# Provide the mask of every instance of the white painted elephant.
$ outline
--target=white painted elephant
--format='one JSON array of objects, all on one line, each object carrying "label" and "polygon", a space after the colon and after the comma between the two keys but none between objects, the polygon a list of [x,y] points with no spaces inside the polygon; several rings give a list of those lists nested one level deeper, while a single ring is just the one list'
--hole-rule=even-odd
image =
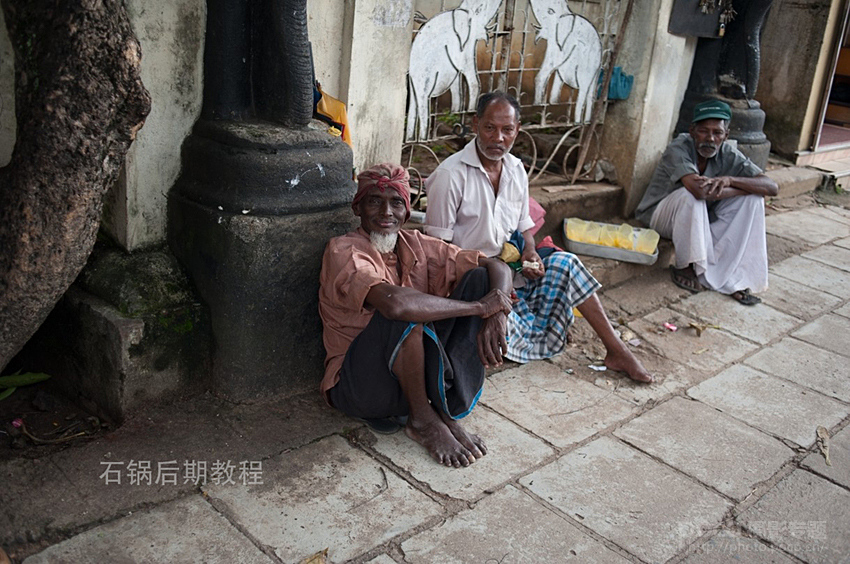
[{"label": "white painted elephant", "polygon": [[[430,97],[439,96],[451,88],[452,112],[461,112],[461,76],[466,80],[469,91],[469,111],[474,110],[480,90],[480,85],[477,74],[476,45],[478,41],[487,37],[487,24],[496,14],[502,0],[463,0],[459,7],[436,15],[426,22],[418,32],[411,48],[409,68],[409,96],[406,133],[406,140],[423,139],[427,137]],[[419,125],[417,134],[416,121]]]},{"label": "white painted elephant", "polygon": [[553,104],[558,103],[562,86],[565,84],[577,90],[574,118],[576,123],[589,122],[595,93],[602,54],[602,46],[600,38],[594,26],[586,19],[571,12],[566,0],[530,0],[532,10],[540,26],[534,43],[542,38],[548,42],[544,58],[535,79],[535,105],[543,105],[545,98],[545,91],[550,75],[555,72],[549,103]]}]

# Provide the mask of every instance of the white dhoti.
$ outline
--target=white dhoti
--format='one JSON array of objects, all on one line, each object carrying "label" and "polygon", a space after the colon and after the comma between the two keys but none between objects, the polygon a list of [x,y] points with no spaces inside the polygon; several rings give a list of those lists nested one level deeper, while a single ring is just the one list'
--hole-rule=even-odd
[{"label": "white dhoti", "polygon": [[675,249],[675,266],[680,269],[692,264],[701,284],[724,295],[749,288],[753,293],[763,292],[768,286],[768,268],[764,212],[764,197],[756,195],[737,196],[709,203],[695,198],[686,188],[682,187],[669,194],[658,205],[651,218],[650,226],[663,237],[672,239]]}]

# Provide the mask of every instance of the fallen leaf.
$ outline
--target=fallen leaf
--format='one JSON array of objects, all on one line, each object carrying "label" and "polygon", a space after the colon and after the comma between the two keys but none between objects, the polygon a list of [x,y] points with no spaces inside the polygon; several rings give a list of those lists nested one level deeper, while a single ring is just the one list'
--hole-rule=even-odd
[{"label": "fallen leaf", "polygon": [[0,377],[0,387],[7,388],[24,386],[40,382],[50,378],[50,375],[43,373],[33,373],[29,372],[22,374],[18,373]]},{"label": "fallen leaf", "polygon": [[830,459],[829,452],[829,440],[830,436],[828,430],[822,426],[818,426],[816,430],[817,438],[817,443],[819,448],[821,452],[824,457],[825,461],[828,466],[832,466]]},{"label": "fallen leaf", "polygon": [[328,548],[325,549],[310,556],[303,560],[298,564],[326,564],[327,560]]},{"label": "fallen leaf", "polygon": [[720,327],[716,325],[710,324],[701,324],[693,322],[689,322],[689,327],[694,328],[697,334],[697,337],[701,337],[702,332],[709,328],[720,329]]}]

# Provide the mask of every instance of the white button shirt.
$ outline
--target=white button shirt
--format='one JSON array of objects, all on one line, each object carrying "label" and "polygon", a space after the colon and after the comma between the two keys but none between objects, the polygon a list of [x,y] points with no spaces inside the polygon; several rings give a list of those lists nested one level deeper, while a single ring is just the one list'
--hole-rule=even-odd
[{"label": "white button shirt", "polygon": [[523,232],[533,227],[534,223],[529,214],[528,178],[521,161],[509,153],[503,157],[500,184],[497,197],[481,163],[473,140],[465,146],[463,150],[449,157],[430,175],[425,184],[428,203],[425,222],[425,234],[443,239],[463,248],[480,250],[484,254],[491,257],[500,254],[503,245],[515,230]]}]

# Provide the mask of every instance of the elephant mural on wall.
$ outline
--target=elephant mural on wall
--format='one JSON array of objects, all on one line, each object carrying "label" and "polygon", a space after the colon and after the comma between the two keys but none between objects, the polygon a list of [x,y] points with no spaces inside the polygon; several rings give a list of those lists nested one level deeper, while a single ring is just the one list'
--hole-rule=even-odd
[{"label": "elephant mural on wall", "polygon": [[425,23],[418,32],[411,48],[409,68],[409,95],[406,134],[407,141],[427,138],[430,99],[451,89],[451,112],[461,112],[461,77],[466,80],[469,91],[468,111],[474,111],[480,89],[480,85],[477,74],[476,45],[479,40],[486,39],[488,31],[487,25],[497,13],[502,0],[464,0],[457,8],[436,15]]},{"label": "elephant mural on wall", "polygon": [[544,105],[545,91],[551,73],[555,73],[549,100],[550,105],[558,103],[563,83],[577,90],[574,112],[574,119],[577,124],[590,121],[595,90],[602,57],[602,45],[601,40],[594,26],[586,19],[571,12],[566,0],[530,0],[532,10],[540,25],[534,42],[544,39],[548,42],[545,55],[535,79],[534,105]]}]

